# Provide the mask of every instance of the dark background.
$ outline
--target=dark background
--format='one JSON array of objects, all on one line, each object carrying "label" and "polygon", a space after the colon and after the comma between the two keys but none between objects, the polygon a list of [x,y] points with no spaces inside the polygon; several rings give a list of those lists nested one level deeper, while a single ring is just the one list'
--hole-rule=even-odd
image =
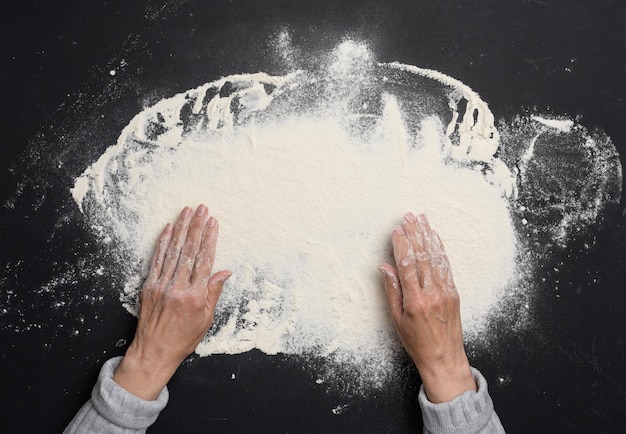
[{"label": "dark background", "polygon": [[[618,0],[556,1],[509,0],[347,1],[166,1],[98,2],[73,0],[62,2],[4,2],[0,16],[1,197],[0,224],[0,337],[1,431],[6,432],[60,432],[87,398],[101,364],[112,355],[122,354],[133,333],[135,320],[120,307],[115,257],[95,241],[69,194],[74,179],[112,143],[135,113],[158,100],[228,74],[246,72],[284,73],[286,66],[272,49],[277,33],[284,28],[305,54],[300,64],[315,63],[317,54],[327,52],[346,36],[367,41],[378,60],[407,63],[442,71],[470,85],[488,102],[495,117],[506,120],[527,110],[576,117],[589,129],[599,128],[611,137],[625,163],[626,3]],[[492,323],[489,346],[469,346],[471,362],[485,373],[498,414],[508,432],[626,433],[626,212],[623,205],[605,212],[602,224],[565,247],[549,249],[543,267],[536,271],[530,325],[515,330],[498,321]],[[267,356],[255,351],[241,355],[202,358],[184,364],[170,384],[171,400],[151,432],[420,432],[421,424],[417,402],[417,377],[410,365],[388,389],[355,396],[344,393],[341,378],[334,384],[317,385],[308,361],[282,356]],[[330,411],[340,405],[348,405],[340,415]]]}]

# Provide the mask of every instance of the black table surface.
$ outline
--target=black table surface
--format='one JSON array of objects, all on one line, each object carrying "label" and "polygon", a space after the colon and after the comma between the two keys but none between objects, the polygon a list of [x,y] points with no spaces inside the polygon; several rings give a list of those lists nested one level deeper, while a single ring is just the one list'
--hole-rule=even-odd
[{"label": "black table surface", "polygon": [[[118,298],[121,285],[112,266],[95,273],[83,272],[112,254],[94,240],[69,192],[75,178],[110,145],[135,113],[160,99],[230,74],[248,72],[282,73],[284,65],[271,52],[278,31],[287,29],[295,43],[312,54],[330,50],[346,37],[367,41],[378,60],[401,62],[439,70],[466,83],[481,94],[499,120],[532,110],[575,118],[591,130],[598,128],[612,138],[624,166],[626,159],[626,3],[618,0],[554,0],[276,1],[169,1],[99,2],[70,0],[63,2],[22,1],[4,5],[0,25],[1,156],[0,261],[0,367],[2,432],[60,432],[87,397],[103,362],[113,355],[122,355],[134,332],[135,319],[121,308]],[[626,210],[623,205],[605,214],[603,225],[577,243],[553,250],[536,278],[541,290],[536,291],[532,326],[524,330],[495,329],[489,351],[470,351],[471,362],[486,375],[496,408],[508,432],[626,433]],[[402,386],[348,398],[341,390],[315,384],[301,359],[283,355],[269,356],[253,351],[239,355],[190,358],[170,381],[171,401],[149,432],[420,432],[421,418],[417,403],[418,376],[408,364]],[[552,272],[559,263],[559,276]]]}]

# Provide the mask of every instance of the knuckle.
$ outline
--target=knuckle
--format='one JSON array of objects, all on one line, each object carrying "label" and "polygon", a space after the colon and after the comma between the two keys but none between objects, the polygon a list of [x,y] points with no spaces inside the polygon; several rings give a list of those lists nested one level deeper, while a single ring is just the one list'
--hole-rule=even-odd
[{"label": "knuckle", "polygon": [[203,226],[203,222],[200,220],[196,219],[190,224],[189,229],[189,235],[187,236],[195,236],[200,232],[201,232]]},{"label": "knuckle", "polygon": [[203,301],[201,295],[196,292],[198,291],[186,290],[177,290],[168,292],[167,301],[173,308],[184,309],[196,309],[203,306]]},{"label": "knuckle", "polygon": [[185,298],[184,303],[193,309],[196,310],[203,308],[206,303],[206,297],[199,291],[193,288],[189,288],[191,289],[185,293]]},{"label": "knuckle", "polygon": [[191,298],[191,304],[194,308],[199,309],[203,308],[206,304],[206,300],[207,300],[205,296],[201,296],[200,294],[196,294],[195,296]]},{"label": "knuckle", "polygon": [[426,305],[423,300],[416,299],[409,303],[405,303],[404,310],[405,314],[411,319],[418,317],[424,316],[424,315],[428,310]]}]

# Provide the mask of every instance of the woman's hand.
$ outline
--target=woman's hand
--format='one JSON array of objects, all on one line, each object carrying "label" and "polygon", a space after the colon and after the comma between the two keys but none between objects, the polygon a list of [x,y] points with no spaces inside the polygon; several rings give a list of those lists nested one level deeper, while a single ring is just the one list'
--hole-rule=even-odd
[{"label": "woman's hand", "polygon": [[385,276],[385,285],[390,303],[394,325],[405,348],[413,360],[419,372],[427,395],[430,401],[435,403],[446,402],[468,390],[476,390],[476,386],[464,348],[461,323],[459,297],[452,276],[451,268],[442,243],[437,233],[432,229],[424,215],[415,216],[409,212],[404,218],[402,225],[395,228],[392,235],[393,248],[396,268],[389,264],[380,265],[380,269]]},{"label": "woman's hand", "polygon": [[225,282],[232,274],[228,271],[221,271],[211,275],[218,235],[218,222],[210,216],[206,206],[200,205],[195,212],[189,206],[183,210],[174,226],[168,224],[160,235],[152,260],[148,277],[142,289],[139,317],[136,334],[113,378],[122,387],[136,396],[146,400],[155,400],[183,360],[192,353],[213,322],[215,307]]}]

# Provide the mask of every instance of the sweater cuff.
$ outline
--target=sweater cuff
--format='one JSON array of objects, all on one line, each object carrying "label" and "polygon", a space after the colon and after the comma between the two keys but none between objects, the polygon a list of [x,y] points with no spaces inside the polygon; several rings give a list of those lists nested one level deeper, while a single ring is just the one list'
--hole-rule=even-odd
[{"label": "sweater cuff", "polygon": [[478,433],[489,423],[494,414],[494,408],[493,403],[488,393],[486,380],[477,369],[471,368],[474,379],[477,385],[477,391],[467,391],[448,402],[434,404],[429,401],[422,384],[419,394],[419,403],[422,410],[424,427],[430,432],[435,434],[446,433]]},{"label": "sweater cuff", "polygon": [[169,396],[166,386],[155,401],[148,401],[137,397],[124,389],[113,380],[113,375],[123,357],[119,356],[108,360],[101,369],[98,380],[92,391],[91,399],[94,407],[103,418],[116,425],[127,429],[144,430],[155,422],[161,410],[166,406]]}]

